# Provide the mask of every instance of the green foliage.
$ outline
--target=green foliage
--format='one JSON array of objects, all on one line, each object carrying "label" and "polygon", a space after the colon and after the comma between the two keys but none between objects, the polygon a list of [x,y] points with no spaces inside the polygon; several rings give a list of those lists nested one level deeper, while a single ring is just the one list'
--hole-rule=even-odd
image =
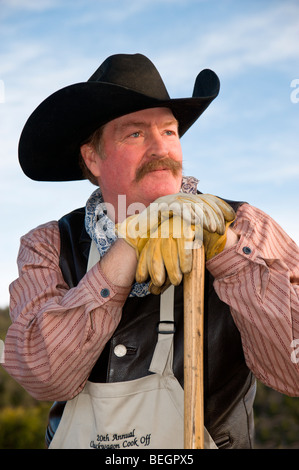
[{"label": "green foliage", "polygon": [[24,408],[26,407],[20,406],[13,408],[7,406],[0,411],[0,448],[5,449],[45,449],[45,442],[44,438],[45,434],[45,426],[47,421],[48,409],[47,405],[40,404],[39,406]]},{"label": "green foliage", "polygon": [[255,448],[274,449],[299,449],[299,398],[288,397],[273,390],[258,382],[257,396],[255,402],[255,413],[256,441]]},{"label": "green foliage", "polygon": [[[45,449],[44,439],[47,422],[48,413],[51,403],[38,402],[34,399],[0,367],[0,449]],[[257,396],[255,403],[255,420],[256,428],[255,449],[299,449],[299,398],[291,398],[274,391],[258,382]],[[4,340],[10,321],[7,309],[0,310],[0,339]]]},{"label": "green foliage", "polygon": [[11,322],[10,320],[8,307],[7,309],[0,309],[0,339],[4,339],[6,332]]}]

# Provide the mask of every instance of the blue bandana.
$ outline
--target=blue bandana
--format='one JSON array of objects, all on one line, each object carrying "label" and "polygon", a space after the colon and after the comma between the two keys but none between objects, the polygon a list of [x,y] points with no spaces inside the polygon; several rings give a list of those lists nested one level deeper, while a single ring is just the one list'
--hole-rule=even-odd
[{"label": "blue bandana", "polygon": [[[105,254],[116,240],[117,236],[115,232],[115,224],[106,214],[106,209],[100,187],[91,194],[86,204],[85,219],[85,224],[86,230],[90,237],[95,242],[101,257]],[[198,181],[195,177],[183,177],[182,182],[181,191],[185,193],[191,193],[196,194]],[[149,283],[134,283],[129,297],[143,297],[149,293],[148,287]]]}]

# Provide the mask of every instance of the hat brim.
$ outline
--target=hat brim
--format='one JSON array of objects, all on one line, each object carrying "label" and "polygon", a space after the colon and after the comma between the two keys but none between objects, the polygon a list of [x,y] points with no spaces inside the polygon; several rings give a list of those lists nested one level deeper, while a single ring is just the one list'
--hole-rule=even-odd
[{"label": "hat brim", "polygon": [[218,94],[219,86],[214,89],[213,95],[165,100],[159,100],[110,83],[84,82],[66,87],[54,93],[41,103],[31,115],[24,126],[19,143],[19,161],[23,171],[30,178],[37,181],[71,181],[84,179],[79,163],[80,147],[85,140],[98,128],[117,117],[144,109],[159,107],[169,107],[179,123],[179,131],[180,137],[185,133],[205,110]]}]

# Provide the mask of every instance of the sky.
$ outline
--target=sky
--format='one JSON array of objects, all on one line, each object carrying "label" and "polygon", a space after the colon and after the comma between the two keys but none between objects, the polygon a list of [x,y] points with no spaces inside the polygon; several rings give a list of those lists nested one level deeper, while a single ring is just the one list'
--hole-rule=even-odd
[{"label": "sky", "polygon": [[196,76],[202,69],[209,68],[216,72],[221,82],[220,94],[207,110],[183,137],[184,173],[198,178],[200,191],[226,198],[245,201],[263,210],[276,220],[299,245],[298,189],[299,177],[298,143],[299,131],[299,0],[22,0],[0,0],[0,212],[2,220],[0,234],[0,308],[7,307],[9,300],[9,285],[18,275],[16,260],[21,236],[37,226],[51,220],[56,220],[73,209],[84,206],[94,187],[88,181],[49,183],[32,181],[23,174],[18,162],[18,140],[23,127],[31,112],[50,94],[67,85],[86,81],[108,56],[119,53],[142,53],[152,60],[158,69],[172,98],[191,97]]}]

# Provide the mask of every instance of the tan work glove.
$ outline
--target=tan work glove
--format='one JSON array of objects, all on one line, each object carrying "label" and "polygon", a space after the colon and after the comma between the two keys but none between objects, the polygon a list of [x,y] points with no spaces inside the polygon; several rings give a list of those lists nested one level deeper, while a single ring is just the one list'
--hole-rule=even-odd
[{"label": "tan work glove", "polygon": [[144,282],[149,278],[151,279],[150,288],[151,292],[158,293],[170,283],[177,285],[181,282],[183,274],[190,272],[192,265],[192,243],[195,239],[204,241],[206,257],[208,259],[223,250],[226,240],[227,227],[235,219],[235,213],[229,205],[217,197],[210,195],[192,195],[181,193],[175,195],[167,196],[158,199],[140,214],[131,216],[122,223],[116,226],[117,233],[125,239],[136,251],[138,259],[138,264],[136,272],[136,282]]},{"label": "tan work glove", "polygon": [[215,231],[209,227],[203,226],[203,240],[205,255],[207,261],[217,254],[218,254],[224,249],[226,242],[227,236],[227,232],[228,228],[235,219],[235,213],[231,206],[221,199],[214,196],[212,197],[209,195],[202,195],[202,200],[214,210],[218,212],[219,208],[222,212],[223,217],[222,221]]},{"label": "tan work glove", "polygon": [[[154,286],[162,286],[166,281],[166,273],[171,284],[177,285],[181,282],[183,274],[190,272],[192,268],[192,254],[193,242],[196,234],[194,225],[192,226],[178,215],[173,215],[168,219],[164,219],[146,243],[140,254],[136,272],[136,282],[145,282],[149,277]],[[200,226],[200,233],[198,237],[201,240],[202,231]]]},{"label": "tan work glove", "polygon": [[219,222],[216,215],[211,219],[211,214],[203,213],[202,209],[198,206],[201,200],[199,195],[180,193],[177,194],[164,196],[157,199],[152,203],[141,213],[130,216],[121,223],[115,225],[118,237],[124,238],[128,244],[136,250],[137,258],[139,256],[148,239],[155,233],[157,229],[164,220],[168,220],[174,215],[178,215],[191,224],[199,224],[204,217],[204,225],[215,228]]}]

